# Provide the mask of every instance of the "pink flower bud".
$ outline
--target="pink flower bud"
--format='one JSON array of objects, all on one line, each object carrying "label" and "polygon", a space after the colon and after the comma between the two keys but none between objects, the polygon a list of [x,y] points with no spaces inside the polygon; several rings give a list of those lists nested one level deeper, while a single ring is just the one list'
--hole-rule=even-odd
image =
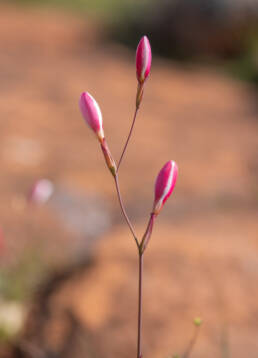
[{"label": "pink flower bud", "polygon": [[158,215],[164,204],[171,194],[175,186],[177,178],[178,173],[178,169],[177,164],[173,161],[168,161],[163,167],[159,173],[155,184],[155,197],[153,209],[153,214]]},{"label": "pink flower bud", "polygon": [[136,53],[136,72],[139,83],[143,83],[145,81],[149,74],[151,66],[152,55],[151,52],[151,47],[148,38],[145,36],[143,36],[140,41],[137,48]]},{"label": "pink flower bud", "polygon": [[104,138],[104,134],[102,120],[102,115],[99,107],[97,103],[93,97],[88,93],[84,91],[81,95],[79,103],[80,109],[83,116],[86,122],[93,131],[94,131],[101,142]]},{"label": "pink flower bud", "polygon": [[29,203],[39,204],[43,204],[47,202],[50,198],[52,195],[54,191],[54,187],[53,183],[50,180],[46,179],[40,179],[35,182],[30,191],[28,198]]}]

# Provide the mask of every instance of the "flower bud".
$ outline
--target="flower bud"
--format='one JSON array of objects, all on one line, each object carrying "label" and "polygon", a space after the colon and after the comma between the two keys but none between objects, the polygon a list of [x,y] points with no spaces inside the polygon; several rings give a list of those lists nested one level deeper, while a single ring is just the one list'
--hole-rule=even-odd
[{"label": "flower bud", "polygon": [[35,182],[31,189],[28,197],[28,201],[31,203],[38,204],[43,204],[47,202],[50,198],[52,195],[54,191],[54,186],[52,182],[50,180],[46,179],[40,179]]},{"label": "flower bud", "polygon": [[80,109],[83,116],[86,122],[89,126],[96,134],[101,143],[102,142],[104,138],[104,134],[102,120],[102,115],[99,107],[97,103],[93,97],[88,93],[84,91],[81,95],[79,103]]},{"label": "flower bud", "polygon": [[153,214],[158,215],[164,204],[171,194],[175,186],[177,178],[178,173],[178,169],[177,164],[173,161],[168,161],[163,167],[159,173],[155,184],[155,197],[153,209]]},{"label": "flower bud", "polygon": [[152,55],[151,52],[151,47],[148,38],[145,36],[143,36],[140,41],[137,48],[136,53],[136,72],[138,81],[142,84],[145,81],[149,74],[151,66]]}]

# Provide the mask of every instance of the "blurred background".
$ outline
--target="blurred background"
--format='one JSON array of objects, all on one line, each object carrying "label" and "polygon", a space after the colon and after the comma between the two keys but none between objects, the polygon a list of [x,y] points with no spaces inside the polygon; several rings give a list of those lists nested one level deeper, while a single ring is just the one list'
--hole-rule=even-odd
[{"label": "blurred background", "polygon": [[0,198],[0,358],[7,358],[103,358],[121,356],[130,358],[136,354],[137,250],[119,210],[112,179],[106,168],[96,140],[81,118],[78,107],[78,99],[82,91],[88,91],[97,99],[102,111],[106,136],[113,155],[118,159],[132,120],[136,95],[135,50],[142,35],[148,35],[152,46],[153,58],[151,74],[146,84],[143,103],[138,116],[134,134],[120,172],[121,189],[128,212],[139,236],[144,232],[152,205],[154,181],[159,170],[168,159],[176,160],[179,166],[179,176],[176,189],[157,220],[152,238],[145,256],[143,343],[144,356],[151,358],[182,356],[194,333],[193,318],[199,316],[204,320],[192,358],[258,357],[258,155],[258,110],[257,101],[258,67],[258,0],[252,0],[44,0],[2,0],[0,4]]}]

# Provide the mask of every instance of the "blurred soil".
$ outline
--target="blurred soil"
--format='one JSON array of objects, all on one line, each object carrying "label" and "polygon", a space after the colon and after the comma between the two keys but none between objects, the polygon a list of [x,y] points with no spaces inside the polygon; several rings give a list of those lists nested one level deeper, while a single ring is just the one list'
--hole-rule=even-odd
[{"label": "blurred soil", "polygon": [[[6,263],[14,262],[17,254],[29,245],[39,248],[50,263],[62,260],[71,247],[71,235],[47,207],[28,211],[22,197],[36,177],[49,177],[57,185],[64,185],[76,188],[83,193],[94,193],[102,198],[112,214],[113,226],[99,242],[92,263],[87,261],[49,281],[28,304],[29,315],[19,342],[20,352],[16,349],[13,353],[3,352],[1,357],[88,357],[131,357],[135,355],[137,274],[136,247],[120,215],[111,177],[105,167],[97,141],[82,121],[77,104],[80,93],[87,89],[98,101],[102,110],[106,135],[114,156],[118,158],[133,115],[136,82],[133,53],[117,45],[103,42],[103,33],[91,19],[35,10],[24,10],[0,6],[0,99],[1,223],[7,239]],[[151,76],[146,86],[143,105],[140,111],[132,141],[121,168],[121,188],[127,208],[138,233],[143,233],[152,203],[153,185],[158,170],[169,159],[177,160],[179,167],[179,178],[175,192],[158,219],[145,259],[144,306],[144,356],[154,358],[182,352],[191,338],[194,329],[192,321],[195,316],[201,316],[204,322],[192,357],[258,357],[258,189],[257,185],[258,165],[258,131],[257,100],[251,88],[206,68],[181,68],[154,56]]]}]

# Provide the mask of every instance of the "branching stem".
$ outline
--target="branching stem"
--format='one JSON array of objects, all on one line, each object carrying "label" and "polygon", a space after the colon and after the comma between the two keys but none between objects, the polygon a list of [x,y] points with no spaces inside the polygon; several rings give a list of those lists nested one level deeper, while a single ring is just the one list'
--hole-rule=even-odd
[{"label": "branching stem", "polygon": [[129,228],[135,240],[137,247],[139,248],[140,245],[136,236],[134,229],[126,212],[125,209],[122,199],[120,190],[118,178],[118,174],[116,172],[116,174],[114,177],[117,194],[119,202],[121,209],[121,210]]}]

